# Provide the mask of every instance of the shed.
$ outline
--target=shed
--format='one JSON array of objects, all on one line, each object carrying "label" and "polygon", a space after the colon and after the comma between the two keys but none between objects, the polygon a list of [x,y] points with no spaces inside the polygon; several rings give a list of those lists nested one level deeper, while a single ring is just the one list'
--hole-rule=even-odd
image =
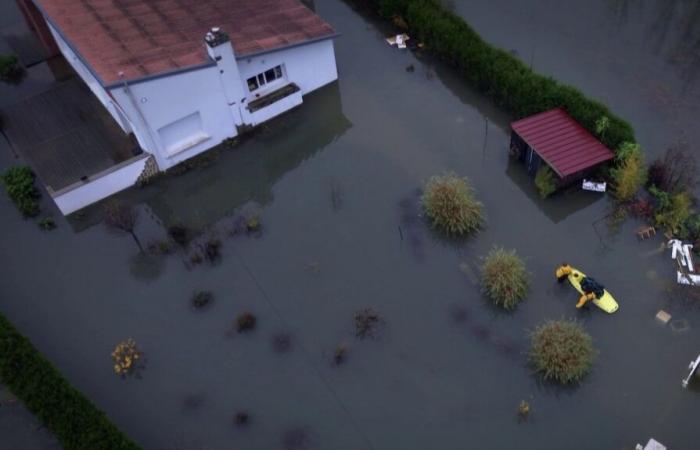
[{"label": "shed", "polygon": [[512,154],[516,156],[526,164],[528,172],[534,175],[543,163],[549,166],[559,178],[558,185],[564,185],[580,179],[600,165],[614,158],[614,153],[597,139],[573,118],[563,108],[555,108],[511,123],[512,130],[510,148]]}]

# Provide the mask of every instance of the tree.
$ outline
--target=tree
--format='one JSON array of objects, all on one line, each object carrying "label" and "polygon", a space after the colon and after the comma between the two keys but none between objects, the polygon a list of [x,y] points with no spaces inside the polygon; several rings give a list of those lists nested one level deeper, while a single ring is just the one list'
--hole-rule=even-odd
[{"label": "tree", "polygon": [[111,229],[127,233],[131,235],[139,248],[143,253],[143,247],[135,232],[135,228],[138,218],[138,213],[132,206],[117,200],[113,200],[104,205],[104,220],[106,225]]},{"label": "tree", "polygon": [[698,177],[696,161],[689,150],[686,142],[682,141],[678,141],[667,149],[663,159],[656,159],[649,169],[649,183],[667,192],[673,194],[688,190],[692,190],[697,184]]},{"label": "tree", "polygon": [[617,200],[622,202],[631,200],[639,189],[644,183],[646,179],[646,172],[644,166],[644,157],[638,144],[629,142],[624,142],[618,151],[616,158],[618,162],[618,166],[612,169],[611,173],[614,183],[615,188],[614,193]]}]

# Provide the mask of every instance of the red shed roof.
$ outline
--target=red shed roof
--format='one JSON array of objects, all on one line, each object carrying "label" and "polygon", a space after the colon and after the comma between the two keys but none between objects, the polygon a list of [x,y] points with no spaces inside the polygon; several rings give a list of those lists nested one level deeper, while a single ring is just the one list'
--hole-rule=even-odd
[{"label": "red shed roof", "polygon": [[123,71],[127,81],[209,63],[203,39],[208,30],[216,25],[229,35],[238,57],[276,49],[333,36],[333,28],[297,0],[34,0],[48,19],[106,86],[120,81],[118,73]]},{"label": "red shed roof", "polygon": [[561,108],[556,108],[511,123],[511,128],[561,177],[565,177],[603,162],[614,158],[614,154]]}]

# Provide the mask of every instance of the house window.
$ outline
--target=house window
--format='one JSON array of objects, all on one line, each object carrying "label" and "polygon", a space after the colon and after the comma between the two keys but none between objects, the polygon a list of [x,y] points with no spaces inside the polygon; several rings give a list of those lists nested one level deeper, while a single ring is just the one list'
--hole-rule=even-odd
[{"label": "house window", "polygon": [[249,91],[254,91],[275,80],[282,78],[283,74],[281,65],[278,65],[264,72],[250,78],[247,81]]}]

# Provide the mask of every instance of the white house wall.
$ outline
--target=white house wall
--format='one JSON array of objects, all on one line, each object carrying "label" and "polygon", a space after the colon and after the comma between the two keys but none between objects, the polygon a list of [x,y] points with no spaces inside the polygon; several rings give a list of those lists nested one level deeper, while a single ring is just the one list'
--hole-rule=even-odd
[{"label": "white house wall", "polygon": [[335,81],[338,77],[332,38],[288,48],[247,58],[238,58],[238,64],[244,86],[247,79],[278,65],[284,65],[287,80],[297,84],[304,95],[329,83]]},{"label": "white house wall", "polygon": [[[141,117],[133,104],[136,104],[150,129],[148,138],[156,145],[147,145],[143,149],[155,154],[160,169],[167,169],[218,144],[227,138],[236,136],[237,132],[222,86],[218,78],[218,68],[212,66],[128,84],[134,101],[129,98],[123,87],[112,88],[110,92],[131,118]],[[201,119],[201,135],[196,136],[187,148],[173,153],[169,151],[159,131],[198,112]]]}]

